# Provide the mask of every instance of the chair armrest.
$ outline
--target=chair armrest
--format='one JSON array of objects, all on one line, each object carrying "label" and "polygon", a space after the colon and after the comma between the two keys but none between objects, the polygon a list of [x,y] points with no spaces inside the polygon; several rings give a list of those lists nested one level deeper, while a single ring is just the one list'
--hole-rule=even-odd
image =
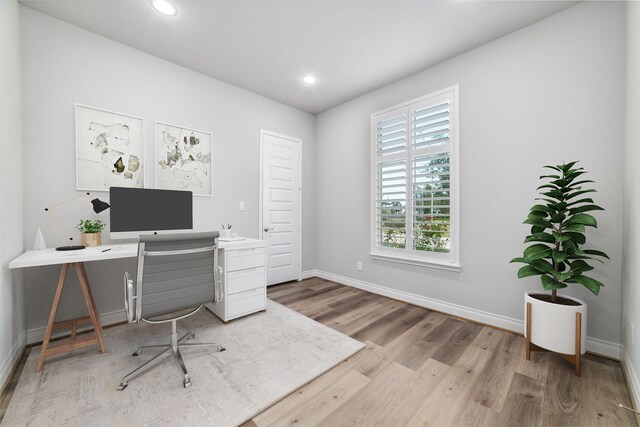
[{"label": "chair armrest", "polygon": [[135,303],[137,298],[135,286],[133,281],[129,276],[128,272],[124,272],[124,277],[125,306],[126,317],[129,323],[138,322],[136,314],[136,305]]}]

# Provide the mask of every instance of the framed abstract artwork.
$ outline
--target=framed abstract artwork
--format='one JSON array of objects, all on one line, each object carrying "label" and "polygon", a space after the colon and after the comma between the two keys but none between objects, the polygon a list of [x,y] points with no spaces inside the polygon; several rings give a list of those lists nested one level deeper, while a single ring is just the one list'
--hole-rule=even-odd
[{"label": "framed abstract artwork", "polygon": [[144,188],[144,123],[142,118],[127,115],[78,104],[75,107],[76,131],[76,182],[78,190],[109,191],[110,186]]},{"label": "framed abstract artwork", "polygon": [[156,189],[185,190],[193,191],[193,195],[212,196],[212,137],[211,133],[155,121],[155,155]]}]

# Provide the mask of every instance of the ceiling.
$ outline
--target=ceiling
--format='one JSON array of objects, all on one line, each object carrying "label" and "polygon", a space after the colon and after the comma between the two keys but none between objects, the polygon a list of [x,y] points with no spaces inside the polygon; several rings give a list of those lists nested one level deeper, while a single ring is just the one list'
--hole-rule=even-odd
[{"label": "ceiling", "polygon": [[[577,3],[558,1],[482,1],[460,0],[421,1],[381,0],[284,0],[234,1],[172,0],[178,9],[177,17],[165,17],[152,9],[148,0],[20,0],[21,4],[124,44],[212,77],[311,113],[317,113],[431,66],[561,11]],[[313,86],[302,85],[301,78],[306,72],[316,75],[319,81]]]}]

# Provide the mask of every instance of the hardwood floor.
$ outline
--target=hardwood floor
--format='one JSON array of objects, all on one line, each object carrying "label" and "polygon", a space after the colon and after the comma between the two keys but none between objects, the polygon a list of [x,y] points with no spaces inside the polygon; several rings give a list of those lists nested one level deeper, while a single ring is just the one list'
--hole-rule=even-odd
[{"label": "hardwood floor", "polygon": [[[633,413],[618,407],[618,403],[631,406],[620,363],[591,355],[583,356],[582,377],[575,377],[572,365],[560,358],[546,353],[534,353],[530,362],[524,358],[524,337],[316,278],[268,288],[269,298],[366,343],[364,349],[336,367],[250,420],[242,427],[265,426],[461,426],[566,425],[589,426],[638,426]],[[0,397],[0,423],[28,353],[28,348],[11,383]]]},{"label": "hardwood floor", "polygon": [[591,355],[583,356],[583,377],[576,377],[570,364],[562,359],[546,353],[534,353],[530,362],[524,358],[524,338],[518,335],[456,318],[320,279],[315,278],[268,288],[269,298],[365,343],[366,348],[249,421],[244,426],[368,426],[567,425],[637,426],[637,421],[632,413],[618,407],[618,403],[631,406],[620,363]]}]

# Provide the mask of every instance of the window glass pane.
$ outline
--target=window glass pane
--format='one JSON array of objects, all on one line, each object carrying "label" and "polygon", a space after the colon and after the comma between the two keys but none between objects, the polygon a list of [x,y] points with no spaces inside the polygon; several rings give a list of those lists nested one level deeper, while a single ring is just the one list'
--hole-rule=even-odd
[{"label": "window glass pane", "polygon": [[438,105],[419,109],[413,111],[412,140],[412,145],[414,149],[449,144],[450,114],[450,104],[446,102]]},{"label": "window glass pane", "polygon": [[406,115],[402,114],[402,115],[386,120],[378,122],[377,127],[377,150],[378,156],[383,156],[403,151],[406,149]]},{"label": "window glass pane", "polygon": [[376,223],[377,243],[382,246],[397,248],[405,248],[406,244],[406,199],[407,201],[406,188],[407,183],[406,174],[406,161],[397,161],[378,164],[377,172]]},{"label": "window glass pane", "polygon": [[451,224],[450,191],[451,177],[449,152],[426,156],[416,157],[413,161],[413,228],[412,232],[413,238],[413,250],[448,253],[450,249]]}]

